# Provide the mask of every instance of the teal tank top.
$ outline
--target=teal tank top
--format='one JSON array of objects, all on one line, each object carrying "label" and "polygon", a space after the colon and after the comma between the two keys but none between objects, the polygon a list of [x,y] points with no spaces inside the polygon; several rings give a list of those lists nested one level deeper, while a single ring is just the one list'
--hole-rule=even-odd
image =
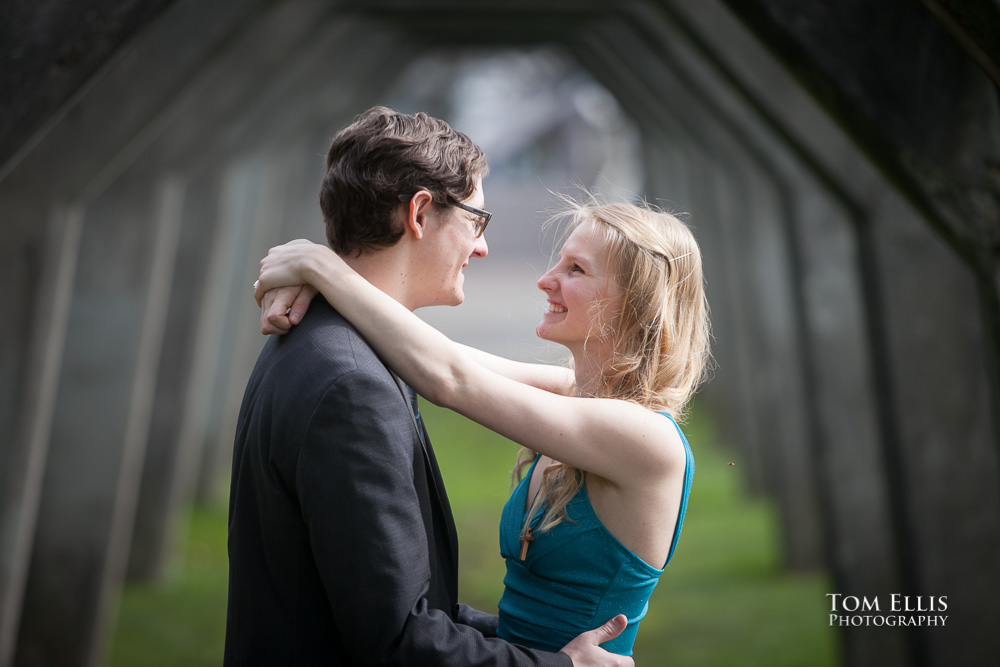
[{"label": "teal tank top", "polygon": [[[527,647],[556,652],[576,636],[601,625],[619,613],[628,616],[628,626],[618,637],[601,645],[610,652],[630,656],[640,622],[647,613],[649,599],[663,570],[650,566],[620,543],[600,522],[591,506],[585,484],[568,505],[567,514],[573,522],[564,521],[546,532],[535,535],[524,561],[519,560],[521,549],[520,536],[525,514],[529,481],[537,463],[537,457],[528,474],[519,483],[503,508],[500,529],[500,551],[506,562],[505,590],[499,603],[498,638]],[[694,472],[694,458],[687,440],[678,427],[686,454],[686,467],[680,508],[667,560],[669,565],[680,535]],[[537,525],[544,513],[544,506],[532,517],[532,526]]]}]

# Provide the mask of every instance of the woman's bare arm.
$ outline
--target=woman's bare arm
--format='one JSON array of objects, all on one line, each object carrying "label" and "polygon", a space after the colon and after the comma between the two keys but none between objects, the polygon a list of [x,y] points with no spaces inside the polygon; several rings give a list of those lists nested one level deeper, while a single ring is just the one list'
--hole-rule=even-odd
[{"label": "woman's bare arm", "polygon": [[496,373],[513,380],[553,393],[568,396],[575,394],[575,379],[572,371],[568,368],[561,366],[548,364],[520,362],[501,357],[460,343],[454,343],[461,348],[473,359],[484,367]]},{"label": "woman's bare arm", "polygon": [[326,247],[313,244],[295,243],[274,248],[261,263],[260,282],[254,294],[259,300],[267,290],[285,285],[312,284],[347,318],[400,376],[431,402],[452,409],[518,443],[574,467],[591,472],[621,486],[643,485],[683,465],[684,453],[675,429],[668,421],[638,405],[618,400],[563,396],[508,378],[481,364],[467,348],[455,343],[363,278]]},{"label": "woman's bare arm", "polygon": [[[575,379],[571,369],[552,364],[519,362],[486,352],[473,347],[455,343],[462,347],[469,356],[488,369],[513,380],[551,392],[563,395],[573,395],[575,391]],[[266,335],[287,333],[301,321],[317,291],[312,285],[296,285],[276,288],[265,293],[261,299],[261,332]]]}]

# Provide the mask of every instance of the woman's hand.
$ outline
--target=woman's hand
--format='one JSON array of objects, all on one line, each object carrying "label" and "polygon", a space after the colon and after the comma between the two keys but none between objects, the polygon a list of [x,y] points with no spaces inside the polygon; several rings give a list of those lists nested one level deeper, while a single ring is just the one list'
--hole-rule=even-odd
[{"label": "woman's hand", "polygon": [[287,333],[302,320],[317,290],[310,282],[324,263],[345,266],[341,259],[326,247],[300,239],[271,249],[266,257],[261,260],[260,276],[255,285],[255,298],[261,309],[261,333],[265,335]]},{"label": "woman's hand", "polygon": [[328,247],[300,239],[270,249],[267,256],[261,260],[259,278],[255,285],[254,296],[257,303],[261,307],[265,293],[281,287],[308,285],[313,284],[315,276],[332,265],[335,269],[337,262],[344,264]]}]

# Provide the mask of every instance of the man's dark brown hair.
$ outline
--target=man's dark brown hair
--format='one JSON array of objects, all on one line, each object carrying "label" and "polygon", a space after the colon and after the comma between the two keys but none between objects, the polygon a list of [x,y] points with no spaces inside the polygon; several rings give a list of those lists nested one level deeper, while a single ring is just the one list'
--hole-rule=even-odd
[{"label": "man's dark brown hair", "polygon": [[324,218],[328,243],[340,255],[355,254],[395,244],[403,234],[403,227],[395,214],[402,205],[399,195],[409,196],[423,188],[432,194],[435,203],[443,206],[468,199],[474,192],[477,179],[485,176],[488,171],[485,153],[464,134],[453,129],[445,122],[422,113],[402,114],[385,107],[375,107],[365,112],[336,135],[328,151],[326,161],[327,170],[320,191],[320,205]]}]

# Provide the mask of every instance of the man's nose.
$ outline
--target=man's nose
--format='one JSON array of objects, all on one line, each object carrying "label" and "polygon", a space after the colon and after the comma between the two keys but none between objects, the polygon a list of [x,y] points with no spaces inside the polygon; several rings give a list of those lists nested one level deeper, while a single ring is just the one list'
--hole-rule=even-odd
[{"label": "man's nose", "polygon": [[472,256],[482,258],[488,255],[488,245],[484,234],[476,239],[476,243],[473,248]]}]

